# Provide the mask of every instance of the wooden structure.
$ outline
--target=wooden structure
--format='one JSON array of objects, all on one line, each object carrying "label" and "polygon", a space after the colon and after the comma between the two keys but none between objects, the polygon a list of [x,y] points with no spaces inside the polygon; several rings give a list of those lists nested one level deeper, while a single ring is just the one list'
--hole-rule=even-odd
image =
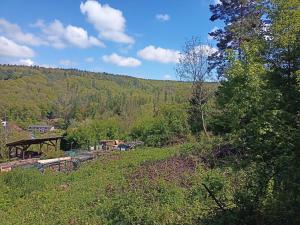
[{"label": "wooden structure", "polygon": [[[63,137],[60,136],[56,137],[41,138],[31,139],[26,139],[8,143],[6,145],[9,151],[9,158],[14,157],[12,156],[18,157],[23,159],[35,157],[36,156],[40,156],[43,145],[46,145],[48,151],[48,147],[51,146],[55,148],[57,151],[58,141],[62,139],[62,138]],[[28,151],[30,150],[27,149],[32,145],[39,145],[39,152]]]},{"label": "wooden structure", "polygon": [[73,170],[74,164],[71,157],[63,157],[59,158],[50,159],[42,160],[38,160],[38,167],[41,172],[45,172],[43,171],[48,168],[49,169],[53,171],[56,171],[69,172]]}]

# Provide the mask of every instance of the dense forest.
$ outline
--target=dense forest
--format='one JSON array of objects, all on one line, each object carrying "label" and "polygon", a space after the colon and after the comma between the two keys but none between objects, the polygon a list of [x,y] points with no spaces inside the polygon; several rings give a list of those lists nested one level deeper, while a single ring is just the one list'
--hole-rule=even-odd
[{"label": "dense forest", "polygon": [[[1,86],[1,100],[10,119],[26,123],[27,119],[38,121],[50,118],[62,118],[67,138],[81,146],[87,146],[102,138],[119,138],[144,140],[146,147],[127,152],[117,152],[98,159],[69,174],[46,173],[42,175],[35,170],[15,171],[0,176],[0,211],[0,215],[7,224],[208,224],[265,225],[300,224],[300,169],[299,165],[300,155],[300,2],[296,0],[220,0],[220,4],[210,5],[211,16],[210,20],[224,22],[224,27],[215,30],[209,34],[217,43],[217,51],[207,56],[199,47],[197,39],[193,38],[185,44],[176,72],[187,82],[155,81],[75,71],[3,66]],[[220,84],[208,84],[204,81],[212,73],[218,76]]]},{"label": "dense forest", "polygon": [[183,104],[189,92],[188,88],[189,84],[180,82],[147,80],[126,76],[80,71],[73,69],[57,69],[36,67],[2,65],[0,68],[0,108],[3,118],[6,114],[8,120],[15,121],[28,125],[29,123],[45,121],[52,118],[61,118],[66,127],[73,120],[82,121],[88,118],[92,119],[107,118],[114,116],[118,116],[129,119],[139,113],[144,108],[150,107],[149,110],[155,110],[158,105],[163,103],[178,104]]}]

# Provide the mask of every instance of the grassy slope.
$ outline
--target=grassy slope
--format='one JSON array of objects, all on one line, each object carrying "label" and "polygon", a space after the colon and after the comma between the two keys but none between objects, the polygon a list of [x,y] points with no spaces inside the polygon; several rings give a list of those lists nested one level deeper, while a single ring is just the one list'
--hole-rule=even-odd
[{"label": "grassy slope", "polygon": [[228,200],[230,187],[228,182],[224,182],[225,177],[224,172],[217,170],[209,170],[205,171],[201,165],[197,165],[197,160],[190,157],[184,159],[179,156],[179,147],[157,149],[143,149],[126,152],[117,152],[84,165],[78,170],[69,174],[57,173],[49,173],[42,175],[33,170],[17,171],[0,175],[0,212],[1,224],[115,224],[197,224],[207,218],[215,204],[200,184],[205,181],[208,186],[212,185],[218,189],[212,190],[224,201]]}]

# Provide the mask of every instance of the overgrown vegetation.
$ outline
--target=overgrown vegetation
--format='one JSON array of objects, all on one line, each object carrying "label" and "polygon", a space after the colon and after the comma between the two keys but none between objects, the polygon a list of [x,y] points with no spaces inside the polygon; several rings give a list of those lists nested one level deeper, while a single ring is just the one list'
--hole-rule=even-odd
[{"label": "overgrown vegetation", "polygon": [[212,20],[220,19],[225,22],[225,27],[211,34],[218,42],[219,51],[211,56],[211,65],[218,70],[219,74],[223,80],[217,94],[217,100],[220,113],[216,118],[214,132],[231,139],[234,145],[241,153],[236,164],[237,170],[245,170],[246,178],[234,196],[235,210],[226,210],[230,214],[224,213],[218,215],[214,220],[219,221],[220,217],[230,219],[232,224],[298,224],[300,220],[299,216],[300,206],[299,202],[300,174],[298,163],[299,159],[299,137],[300,94],[299,90],[300,48],[300,2],[295,0],[284,1],[280,0],[262,1],[253,0],[249,1],[220,1],[223,3],[211,7],[212,14]]},{"label": "overgrown vegetation", "polygon": [[128,152],[114,153],[102,157],[95,161],[84,165],[78,170],[69,174],[47,172],[43,175],[33,170],[17,170],[0,175],[0,215],[3,225],[10,224],[190,224],[201,223],[214,211],[215,203],[203,186],[198,184],[204,183],[218,196],[222,202],[229,204],[232,198],[230,183],[230,170],[224,169],[217,169],[205,170],[194,158],[184,157],[179,154],[179,148],[143,149]]}]

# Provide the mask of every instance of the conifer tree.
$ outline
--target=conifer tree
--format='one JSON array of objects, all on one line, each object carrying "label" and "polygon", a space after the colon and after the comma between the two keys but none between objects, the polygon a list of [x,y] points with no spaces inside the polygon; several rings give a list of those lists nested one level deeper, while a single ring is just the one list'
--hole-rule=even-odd
[{"label": "conifer tree", "polygon": [[241,48],[243,43],[248,42],[254,38],[256,38],[260,35],[263,25],[261,18],[263,14],[263,8],[261,4],[260,0],[220,0],[220,3],[214,5],[210,5],[210,10],[212,14],[210,18],[211,21],[221,20],[225,24],[223,28],[216,29],[208,34],[217,42],[218,51],[210,56],[210,69],[217,69],[219,77],[224,77],[224,70],[228,62],[227,59],[227,50],[230,49],[238,52],[238,55],[240,58],[242,53]]}]

